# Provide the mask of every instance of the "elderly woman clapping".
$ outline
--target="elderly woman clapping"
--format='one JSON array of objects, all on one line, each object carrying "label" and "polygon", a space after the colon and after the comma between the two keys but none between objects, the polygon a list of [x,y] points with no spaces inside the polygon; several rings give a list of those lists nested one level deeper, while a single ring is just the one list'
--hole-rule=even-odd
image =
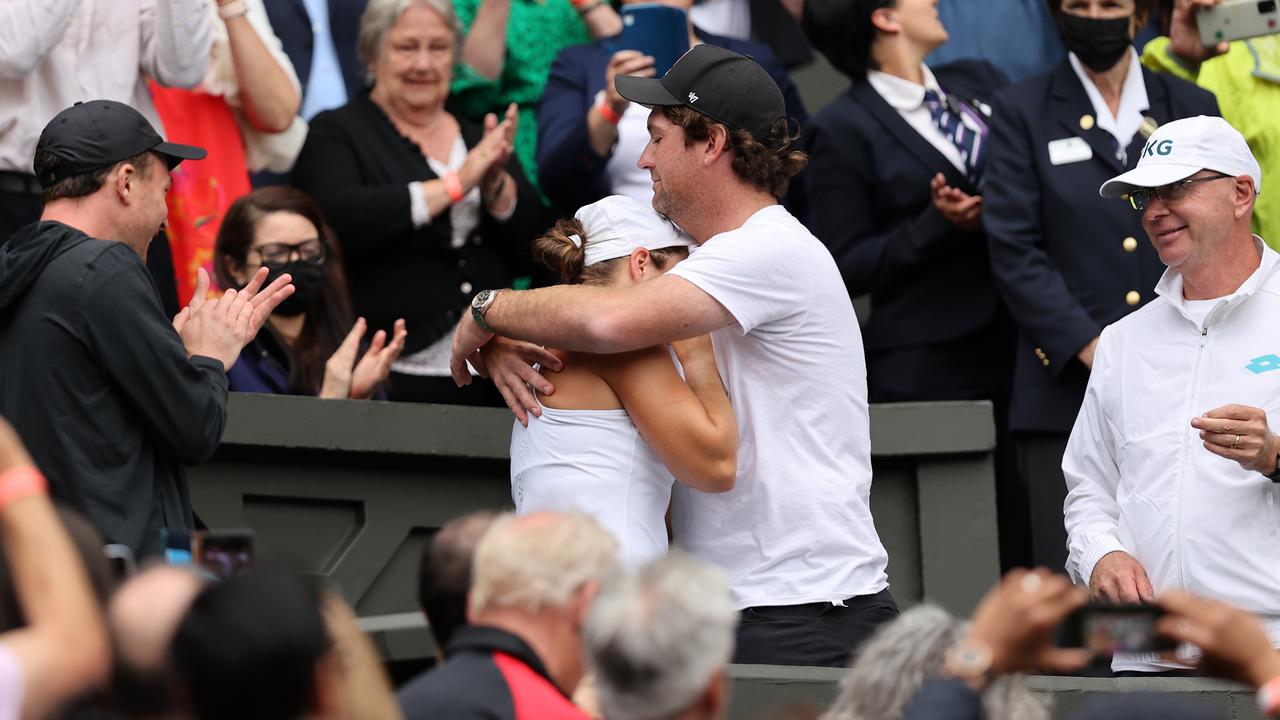
[{"label": "elderly woman clapping", "polygon": [[517,120],[514,106],[500,119],[490,115],[481,126],[450,114],[445,108],[458,45],[457,23],[450,0],[370,0],[360,24],[359,49],[372,81],[372,89],[341,108],[316,115],[295,168],[294,183],[317,200],[337,234],[347,260],[354,312],[367,318],[371,329],[390,329],[398,317],[415,329],[400,360],[391,368],[391,399],[434,402],[477,402],[473,396],[464,400],[448,377],[449,333],[476,291],[509,286],[514,277],[527,274],[529,241],[550,223],[546,211],[511,155]]}]

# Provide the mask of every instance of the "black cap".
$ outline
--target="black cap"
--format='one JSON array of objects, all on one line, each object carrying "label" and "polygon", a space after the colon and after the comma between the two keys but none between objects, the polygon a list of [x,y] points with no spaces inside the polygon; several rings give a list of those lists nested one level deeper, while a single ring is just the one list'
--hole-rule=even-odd
[{"label": "black cap", "polygon": [[165,142],[143,115],[129,105],[109,100],[78,102],[56,115],[43,129],[37,145],[37,152],[47,151],[66,161],[58,172],[38,173],[38,180],[42,188],[46,189],[63,180],[104,168],[147,151],[153,151],[165,157],[171,170],[185,159],[198,160],[206,157],[206,150],[197,147]]},{"label": "black cap", "polygon": [[709,44],[698,44],[684,54],[661,79],[618,75],[615,81],[617,91],[628,100],[647,106],[686,106],[734,129],[746,129],[759,142],[768,144],[773,126],[778,119],[785,117],[786,108],[782,93],[769,74],[752,58]]}]

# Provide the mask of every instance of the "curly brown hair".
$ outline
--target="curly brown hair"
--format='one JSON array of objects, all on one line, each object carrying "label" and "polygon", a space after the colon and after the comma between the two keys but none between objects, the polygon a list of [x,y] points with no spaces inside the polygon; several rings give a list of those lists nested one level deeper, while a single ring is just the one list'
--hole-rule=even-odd
[{"label": "curly brown hair", "polygon": [[[727,128],[728,148],[732,153],[732,167],[736,175],[745,182],[780,199],[786,195],[791,179],[801,172],[807,163],[808,157],[804,152],[792,149],[796,136],[791,133],[789,120],[783,117],[774,122],[768,144],[757,141],[748,130]],[[709,139],[712,127],[721,123],[687,106],[667,106],[662,108],[663,114],[668,121],[684,130],[686,147]]]}]

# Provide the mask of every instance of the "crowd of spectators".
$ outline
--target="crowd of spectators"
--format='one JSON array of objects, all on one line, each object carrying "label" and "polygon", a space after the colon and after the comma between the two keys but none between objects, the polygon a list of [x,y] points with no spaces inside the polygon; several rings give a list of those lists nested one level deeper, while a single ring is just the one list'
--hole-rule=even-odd
[{"label": "crowd of spectators", "polygon": [[[651,55],[625,44],[636,0],[0,0],[0,717],[312,717],[721,718],[729,711],[729,662],[850,667],[827,718],[1048,718],[1050,711],[1019,673],[1079,671],[1093,657],[1053,645],[1055,628],[1088,601],[1160,607],[1159,633],[1199,652],[1114,659],[1116,674],[1206,673],[1257,688],[1262,713],[1280,718],[1279,436],[1272,431],[1280,363],[1267,331],[1280,265],[1280,206],[1261,193],[1263,173],[1278,167],[1280,34],[1202,45],[1196,17],[1222,0],[662,0],[683,15],[688,53],[662,78]],[[418,599],[437,643],[436,666],[396,691],[349,606],[314,578],[264,568],[213,582],[188,568],[155,565],[167,534],[195,529],[184,467],[210,458],[223,435],[229,392],[511,407],[515,515],[479,512],[442,527],[423,554]],[[1002,579],[967,623],[927,604],[898,615],[872,513],[868,402],[991,400]],[[612,485],[587,495],[590,432],[528,424],[561,411],[615,412],[633,471],[648,461],[657,491],[619,508]],[[849,84],[824,107],[807,109],[792,74],[819,53]],[[1162,708],[1167,697],[1126,697],[1083,718]],[[141,572],[113,578],[104,561],[113,551],[140,558]],[[578,382],[608,387],[604,409]],[[646,524],[639,540],[617,529]]]}]

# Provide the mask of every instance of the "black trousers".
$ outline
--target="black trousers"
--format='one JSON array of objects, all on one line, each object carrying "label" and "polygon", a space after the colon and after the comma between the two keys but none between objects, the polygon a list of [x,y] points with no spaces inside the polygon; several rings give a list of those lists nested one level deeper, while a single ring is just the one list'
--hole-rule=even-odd
[{"label": "black trousers", "polygon": [[1020,474],[1027,486],[1030,508],[1033,563],[1059,573],[1064,571],[1067,559],[1067,536],[1064,524],[1063,507],[1067,492],[1065,481],[1061,466],[1069,435],[1067,433],[1014,433]]},{"label": "black trousers", "polygon": [[42,210],[39,187],[34,176],[4,171],[0,171],[0,244],[7,242],[10,237],[20,229],[38,220]]},{"label": "black trousers", "polygon": [[843,607],[824,602],[787,606],[769,606],[749,607],[742,611],[737,633],[734,663],[838,667],[847,666],[858,647],[882,624],[896,618],[899,612],[889,590],[885,589],[876,594],[849,598]]}]

